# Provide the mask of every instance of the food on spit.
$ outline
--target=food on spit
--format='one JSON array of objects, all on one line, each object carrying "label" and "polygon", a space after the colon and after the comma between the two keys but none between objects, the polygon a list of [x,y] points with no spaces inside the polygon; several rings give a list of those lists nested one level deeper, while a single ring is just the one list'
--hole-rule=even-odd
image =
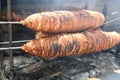
[{"label": "food on spit", "polygon": [[39,56],[46,58],[55,58],[61,56],[67,56],[81,54],[85,54],[93,52],[97,52],[111,48],[120,42],[120,34],[115,32],[107,32],[97,29],[96,30],[92,30],[83,32],[81,33],[65,34],[59,34],[52,36],[47,37],[34,40],[31,41],[27,43],[22,46],[22,49],[29,53],[34,55]]},{"label": "food on spit", "polygon": [[29,28],[33,30],[45,32],[54,33],[72,32],[74,32],[83,31],[91,28],[95,28],[98,27],[104,23],[105,17],[101,13],[94,11],[82,10],[78,10],[80,11],[58,11],[48,12],[36,13],[31,15],[24,19],[25,20],[20,21],[20,23]]}]

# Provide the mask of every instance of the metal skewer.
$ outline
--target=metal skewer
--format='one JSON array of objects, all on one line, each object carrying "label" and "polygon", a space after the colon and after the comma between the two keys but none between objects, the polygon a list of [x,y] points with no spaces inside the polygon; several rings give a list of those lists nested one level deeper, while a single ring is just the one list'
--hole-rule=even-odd
[{"label": "metal skewer", "polygon": [[[12,43],[19,43],[31,41],[32,40],[21,40],[17,41],[12,41]],[[0,42],[0,44],[9,44],[9,42]]]},{"label": "metal skewer", "polygon": [[16,22],[10,21],[0,21],[0,24],[22,24],[20,22]]},{"label": "metal skewer", "polygon": [[0,48],[0,52],[2,50],[7,50],[12,49],[10,50],[17,49],[21,49],[21,47],[9,47],[5,48]]},{"label": "metal skewer", "polygon": [[[13,21],[0,21],[0,24],[23,24],[21,22]],[[120,20],[120,17],[119,16],[118,18],[108,21],[102,24],[102,25],[110,23],[115,21]]]},{"label": "metal skewer", "polygon": [[116,18],[112,20],[108,21],[102,24],[105,25],[103,24],[108,24],[115,21],[120,20],[120,17]]}]

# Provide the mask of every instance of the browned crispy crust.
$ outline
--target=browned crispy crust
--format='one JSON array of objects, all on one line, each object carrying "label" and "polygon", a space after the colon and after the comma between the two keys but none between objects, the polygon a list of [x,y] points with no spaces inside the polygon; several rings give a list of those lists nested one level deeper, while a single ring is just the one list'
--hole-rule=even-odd
[{"label": "browned crispy crust", "polygon": [[103,15],[103,14],[100,13],[95,11],[81,10],[77,11],[58,11],[48,12],[36,13],[29,16],[25,19],[21,21],[22,24],[29,28],[33,30],[46,32],[53,33],[57,33],[70,32],[74,32],[86,30],[91,28],[95,28],[98,27],[103,24],[105,19]]},{"label": "browned crispy crust", "polygon": [[78,54],[85,54],[93,52],[96,52],[104,50],[111,48],[120,42],[120,34],[115,32],[106,32],[99,30],[90,30],[92,31],[87,31],[82,33],[66,34],[60,34],[52,36],[46,37],[47,38],[42,38],[35,40],[33,40],[27,43],[22,46],[22,49],[29,53],[34,55],[39,56],[46,58],[50,58],[62,56],[68,56]]}]

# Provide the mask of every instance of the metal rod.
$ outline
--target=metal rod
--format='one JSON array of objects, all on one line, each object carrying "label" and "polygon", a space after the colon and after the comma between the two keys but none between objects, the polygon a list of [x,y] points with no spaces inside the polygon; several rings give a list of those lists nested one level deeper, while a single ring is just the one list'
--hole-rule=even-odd
[{"label": "metal rod", "polygon": [[85,0],[84,10],[85,8],[87,11],[88,7],[88,2],[89,1]]},{"label": "metal rod", "polygon": [[[12,43],[19,43],[31,41],[32,40],[21,40],[17,41],[12,41]],[[0,42],[0,44],[9,44],[9,42]]]},{"label": "metal rod", "polygon": [[[4,62],[3,51],[0,51],[0,80],[4,80]],[[1,0],[0,1],[0,19],[2,19],[2,5]],[[1,35],[2,37],[2,33],[1,31]],[[0,28],[1,30],[3,29],[1,28]],[[1,38],[1,40],[2,40],[2,39]]]},{"label": "metal rod", "polygon": [[0,51],[5,50],[10,50],[17,49],[21,49],[21,47],[9,47],[5,48],[0,48]]},{"label": "metal rod", "polygon": [[[4,80],[4,61],[3,58],[4,60],[3,55],[3,51],[0,51],[0,80]],[[0,1],[0,20],[2,17],[2,9],[1,6],[2,8],[1,4],[2,6],[1,0]],[[3,29],[1,28],[0,28],[1,30]]]},{"label": "metal rod", "polygon": [[1,4],[1,0],[0,1],[0,18],[2,18],[2,9],[1,6],[2,8]]},{"label": "metal rod", "polygon": [[[22,24],[20,22],[14,21],[0,21],[0,24]],[[108,21],[102,24],[102,25],[110,23],[115,21],[120,20],[120,17],[119,16],[118,18]]]},{"label": "metal rod", "polygon": [[[9,79],[12,80],[13,80],[13,76],[14,78],[13,73],[13,53],[12,49],[9,48],[9,58],[10,62],[9,60],[10,66],[10,74]],[[10,21],[12,17],[11,16],[11,0],[7,0],[7,5],[8,19],[8,23]],[[9,47],[13,46],[12,45],[12,24],[9,23],[8,28],[9,26]]]},{"label": "metal rod", "polygon": [[108,24],[115,21],[120,20],[120,17],[117,18],[106,22],[103,24]]},{"label": "metal rod", "polygon": [[0,24],[22,24],[20,22],[16,22],[10,21],[6,22],[8,21],[0,21]]}]

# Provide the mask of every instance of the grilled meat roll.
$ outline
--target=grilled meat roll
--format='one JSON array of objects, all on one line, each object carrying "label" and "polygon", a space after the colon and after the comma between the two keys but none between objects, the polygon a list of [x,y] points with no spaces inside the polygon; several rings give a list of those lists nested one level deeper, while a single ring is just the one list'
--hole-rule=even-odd
[{"label": "grilled meat roll", "polygon": [[92,31],[87,31],[82,33],[66,34],[60,34],[56,35],[43,38],[37,39],[38,40],[33,40],[27,43],[22,46],[22,49],[29,53],[34,55],[39,56],[46,58],[53,58],[61,56],[67,56],[79,54],[85,54],[93,52],[97,52],[111,48],[117,44],[120,43],[120,34],[115,32],[106,32],[99,30],[90,30]]},{"label": "grilled meat roll", "polygon": [[95,28],[98,27],[103,24],[105,19],[103,15],[103,14],[100,13],[95,11],[81,10],[79,11],[58,11],[48,12],[36,13],[29,16],[25,19],[21,21],[20,22],[25,26],[33,30],[45,32],[54,33],[72,32],[74,32],[86,30],[91,28]]}]

